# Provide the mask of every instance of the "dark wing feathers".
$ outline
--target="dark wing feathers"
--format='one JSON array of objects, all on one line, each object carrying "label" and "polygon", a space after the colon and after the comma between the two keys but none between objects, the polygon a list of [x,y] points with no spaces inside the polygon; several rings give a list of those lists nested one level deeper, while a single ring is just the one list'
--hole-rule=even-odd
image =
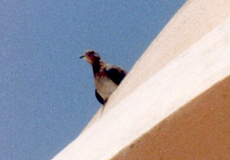
[{"label": "dark wing feathers", "polygon": [[119,85],[123,79],[126,75],[127,74],[126,71],[119,67],[115,65],[109,65],[106,67],[106,71],[105,71],[107,75],[115,84]]},{"label": "dark wing feathers", "polygon": [[101,104],[104,104],[104,100],[99,94],[96,89],[95,92],[96,97]]}]

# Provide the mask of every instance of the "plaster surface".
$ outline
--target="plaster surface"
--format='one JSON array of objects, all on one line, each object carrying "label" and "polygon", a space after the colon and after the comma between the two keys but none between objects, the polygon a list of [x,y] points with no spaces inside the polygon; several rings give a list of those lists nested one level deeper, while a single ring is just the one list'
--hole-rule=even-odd
[{"label": "plaster surface", "polygon": [[[228,140],[230,133],[227,127],[230,121],[229,114],[229,84],[228,78],[230,74],[230,19],[227,19],[212,31],[183,51],[166,65],[142,83],[132,92],[127,95],[123,100],[119,102],[105,114],[88,128],[74,141],[53,159],[60,160],[66,159],[71,160],[99,160],[118,159],[124,157],[124,159],[143,159],[142,155],[147,153],[146,159],[152,157],[156,152],[155,159],[167,159],[176,156],[179,152],[178,158],[188,158],[192,159],[196,153],[200,152],[196,157],[203,158],[225,158],[229,153],[223,154],[227,151],[229,144],[223,140]],[[219,154],[211,154],[216,147],[223,145]],[[155,143],[153,148],[140,148],[146,145],[146,147],[151,146],[151,142]],[[135,146],[140,149],[135,151]],[[128,81],[132,77],[127,77]],[[201,128],[206,126],[206,129]],[[135,145],[139,142],[140,145]],[[211,147],[207,148],[208,144]],[[190,155],[192,157],[185,157]],[[172,134],[169,134],[170,130]]]},{"label": "plaster surface", "polygon": [[[124,99],[152,76],[158,72],[163,68],[171,61],[175,59],[187,49],[193,45],[207,34],[220,25],[226,21],[230,16],[230,0],[201,0],[188,0],[185,4],[170,21],[165,27],[154,41],[150,45],[144,53],[136,63],[130,72],[110,98],[103,112],[103,115],[110,111],[111,109]],[[100,109],[85,129],[89,127],[101,117],[101,109]]]}]

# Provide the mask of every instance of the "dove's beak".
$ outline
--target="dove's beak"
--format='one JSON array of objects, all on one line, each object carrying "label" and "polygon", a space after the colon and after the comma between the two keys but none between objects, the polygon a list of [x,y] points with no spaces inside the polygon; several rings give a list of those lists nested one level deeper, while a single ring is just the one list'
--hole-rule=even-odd
[{"label": "dove's beak", "polygon": [[84,58],[86,56],[84,55],[83,55],[78,58]]}]

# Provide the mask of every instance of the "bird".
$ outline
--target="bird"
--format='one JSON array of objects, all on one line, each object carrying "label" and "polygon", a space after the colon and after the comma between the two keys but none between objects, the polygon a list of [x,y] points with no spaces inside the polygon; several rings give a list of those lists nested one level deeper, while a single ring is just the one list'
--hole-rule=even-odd
[{"label": "bird", "polygon": [[79,57],[88,63],[92,66],[94,82],[95,86],[95,95],[97,99],[101,104],[105,105],[111,95],[116,89],[121,82],[125,77],[127,74],[127,72],[123,69],[120,67],[116,65],[112,65],[104,62],[96,51],[90,50],[88,50],[84,52],[84,54]]}]

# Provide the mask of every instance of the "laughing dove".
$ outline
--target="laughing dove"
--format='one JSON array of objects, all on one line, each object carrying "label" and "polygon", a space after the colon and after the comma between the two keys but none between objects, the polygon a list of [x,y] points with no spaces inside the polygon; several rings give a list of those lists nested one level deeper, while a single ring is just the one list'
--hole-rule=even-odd
[{"label": "laughing dove", "polygon": [[115,90],[121,82],[126,75],[127,74],[126,71],[119,67],[115,65],[112,65],[108,64],[101,60],[99,54],[94,51],[88,50],[90,51],[87,51],[80,57],[91,65],[93,70],[95,87],[95,93],[96,97],[101,104],[105,104],[110,96]]}]

